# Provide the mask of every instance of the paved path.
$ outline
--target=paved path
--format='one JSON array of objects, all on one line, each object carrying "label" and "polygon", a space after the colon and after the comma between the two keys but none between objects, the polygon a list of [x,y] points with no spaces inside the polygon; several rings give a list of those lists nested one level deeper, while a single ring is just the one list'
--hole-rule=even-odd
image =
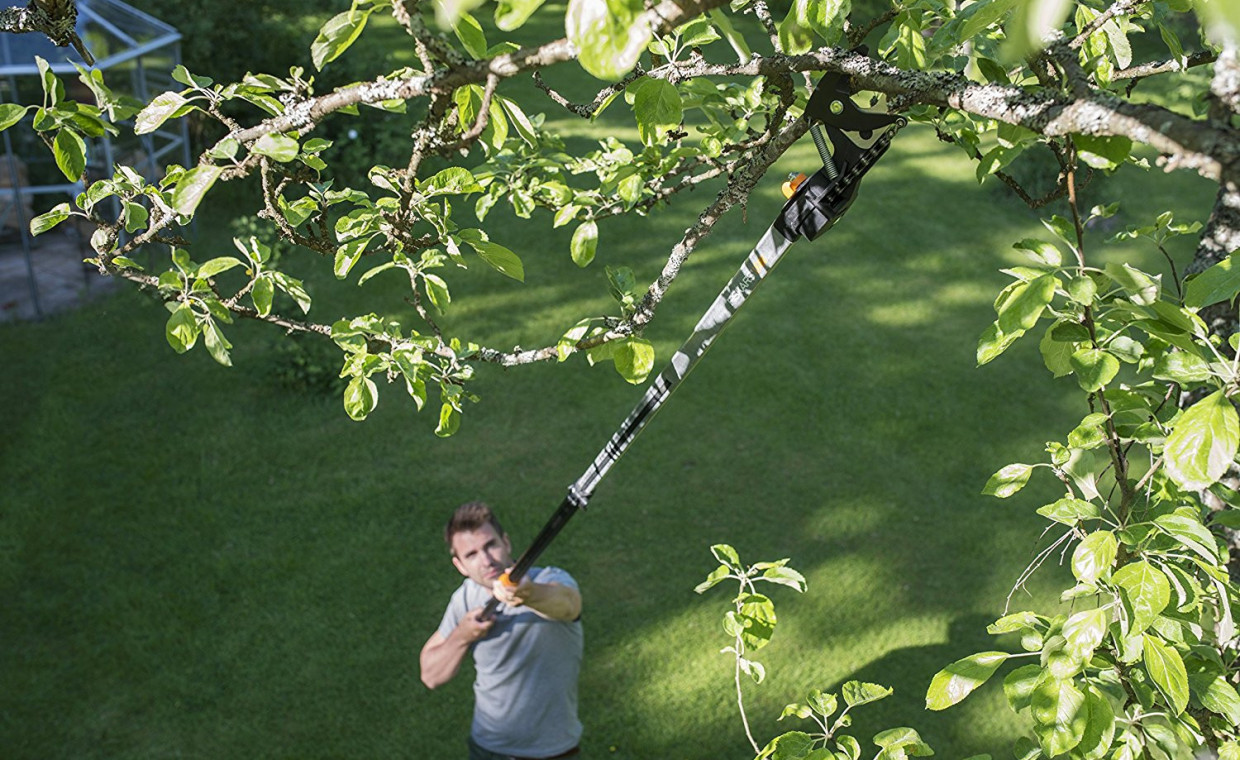
[{"label": "paved path", "polygon": [[81,260],[92,253],[85,241],[79,242],[75,232],[66,224],[63,229],[53,230],[35,239],[28,258],[19,240],[6,236],[0,243],[0,322],[38,319],[76,306],[84,300],[109,291],[118,283],[101,275]]}]

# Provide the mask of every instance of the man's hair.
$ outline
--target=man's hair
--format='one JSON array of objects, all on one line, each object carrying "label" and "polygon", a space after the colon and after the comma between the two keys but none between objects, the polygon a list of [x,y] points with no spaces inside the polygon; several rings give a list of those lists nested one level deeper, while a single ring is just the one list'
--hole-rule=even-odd
[{"label": "man's hair", "polygon": [[499,521],[491,509],[485,502],[475,501],[460,505],[453,513],[445,527],[444,538],[450,552],[452,551],[452,540],[455,533],[476,531],[489,524],[493,527],[497,535],[503,537],[505,533]]}]

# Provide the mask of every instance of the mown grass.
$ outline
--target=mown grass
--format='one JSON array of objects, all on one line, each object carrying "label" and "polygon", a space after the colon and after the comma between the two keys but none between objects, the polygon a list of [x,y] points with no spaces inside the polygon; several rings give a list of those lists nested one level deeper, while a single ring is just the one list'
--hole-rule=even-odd
[{"label": "mown grass", "polygon": [[[218,368],[200,348],[178,358],[162,338],[166,312],[147,297],[128,291],[38,324],[0,325],[6,387],[0,438],[0,744],[11,758],[228,757],[461,757],[472,704],[469,672],[432,693],[417,681],[417,650],[436,625],[456,576],[438,538],[445,514],[460,501],[481,497],[501,510],[516,545],[523,547],[641,393],[606,367],[588,368],[582,360],[505,370],[484,366],[460,434],[434,439],[432,414],[416,414],[398,386],[384,387],[379,409],[362,425],[345,417],[338,398],[291,392],[272,379],[277,331],[251,323],[231,328],[236,368]],[[952,660],[994,645],[983,629],[1001,613],[1013,581],[1037,549],[1042,522],[1032,511],[1054,488],[1042,480],[1009,504],[978,495],[988,475],[1009,462],[1034,459],[1088,410],[1070,380],[1052,381],[1030,339],[990,366],[975,368],[975,340],[989,322],[1014,239],[1042,234],[1037,215],[972,177],[972,168],[925,131],[909,128],[870,176],[846,221],[819,241],[797,245],[546,556],[578,577],[585,596],[586,656],[580,689],[586,758],[746,758],[719,620],[729,600],[722,589],[698,598],[691,588],[714,567],[707,547],[730,542],[750,561],[786,557],[810,579],[806,595],[774,590],[781,622],[772,645],[761,653],[771,675],[745,697],[761,739],[790,727],[774,721],[784,703],[857,677],[895,687],[896,695],[857,714],[858,738],[895,725],[913,725],[942,757],[1005,756],[1015,721],[994,685],[944,714],[923,711],[924,690],[934,672]],[[552,230],[549,218],[503,219],[492,236],[522,254],[528,272],[523,286],[481,269],[457,275],[450,327],[497,348],[551,342],[583,312],[608,309],[603,265],[625,262],[646,282],[706,198],[706,188],[660,215],[607,220],[596,263],[580,271],[568,261],[568,229]],[[744,213],[732,212],[692,258],[647,334],[666,359],[779,209],[778,177],[814,164],[808,143],[777,165]],[[1184,219],[1203,217],[1211,192],[1191,177],[1133,174],[1094,186],[1123,200],[1119,225],[1142,223],[1169,205]],[[397,277],[339,290],[320,277],[312,282],[318,319],[330,320],[361,299],[377,310],[403,311]],[[198,230],[202,247],[227,249],[227,221],[247,202],[222,192]],[[1121,257],[1162,272],[1162,259],[1136,244],[1104,247],[1099,229],[1090,235],[1090,260]],[[1059,570],[1050,569],[1029,588],[1040,603],[1052,594]]]}]

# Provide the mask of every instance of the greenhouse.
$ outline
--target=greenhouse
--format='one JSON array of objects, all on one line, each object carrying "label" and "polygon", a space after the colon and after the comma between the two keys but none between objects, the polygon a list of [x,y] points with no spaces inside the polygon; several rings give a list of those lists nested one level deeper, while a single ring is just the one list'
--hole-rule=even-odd
[{"label": "greenhouse", "polygon": [[[83,260],[89,256],[89,224],[65,224],[37,239],[30,236],[29,223],[32,217],[84,190],[83,184],[67,182],[56,166],[51,153],[33,129],[12,128],[0,133],[5,156],[0,161],[0,320],[41,318],[102,286],[103,282]],[[180,56],[180,34],[172,27],[118,0],[78,0],[77,34],[112,91],[144,101],[164,90],[180,87],[169,77]],[[58,47],[40,33],[0,34],[0,102],[38,105],[44,100],[37,61],[41,57],[63,81],[69,99],[93,103],[91,90],[79,80],[77,67],[85,63],[73,46]],[[123,128],[120,135],[87,140],[87,180],[111,176],[114,163],[124,163],[149,176],[158,176],[166,163],[188,163],[188,138],[183,122],[140,137]]]}]

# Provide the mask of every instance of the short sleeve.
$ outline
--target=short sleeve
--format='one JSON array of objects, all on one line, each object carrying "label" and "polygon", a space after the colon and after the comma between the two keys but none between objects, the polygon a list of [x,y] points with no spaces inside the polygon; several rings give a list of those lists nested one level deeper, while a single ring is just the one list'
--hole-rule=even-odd
[{"label": "short sleeve", "polygon": [[463,584],[453,594],[448,604],[438,629],[438,633],[444,638],[449,637],[459,624],[468,610],[465,598],[465,588]]},{"label": "short sleeve", "polygon": [[544,584],[552,583],[556,583],[579,590],[578,584],[572,576],[566,571],[557,567],[550,566],[541,568],[536,576],[532,577],[533,581]]}]

